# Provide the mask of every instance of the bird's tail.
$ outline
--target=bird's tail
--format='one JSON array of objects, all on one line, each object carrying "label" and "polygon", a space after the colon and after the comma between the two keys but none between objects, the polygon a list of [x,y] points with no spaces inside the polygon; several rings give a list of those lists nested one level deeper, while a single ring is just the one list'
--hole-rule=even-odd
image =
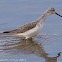
[{"label": "bird's tail", "polygon": [[4,31],[6,32],[2,32],[5,33],[11,33],[8,31]]}]

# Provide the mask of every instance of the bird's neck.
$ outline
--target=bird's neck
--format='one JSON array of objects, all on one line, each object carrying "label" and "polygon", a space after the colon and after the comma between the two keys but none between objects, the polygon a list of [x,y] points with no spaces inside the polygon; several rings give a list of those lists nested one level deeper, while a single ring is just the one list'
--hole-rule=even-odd
[{"label": "bird's neck", "polygon": [[47,17],[48,16],[50,15],[46,12],[48,11],[44,12],[42,16],[41,16],[35,21],[38,22],[43,23]]}]

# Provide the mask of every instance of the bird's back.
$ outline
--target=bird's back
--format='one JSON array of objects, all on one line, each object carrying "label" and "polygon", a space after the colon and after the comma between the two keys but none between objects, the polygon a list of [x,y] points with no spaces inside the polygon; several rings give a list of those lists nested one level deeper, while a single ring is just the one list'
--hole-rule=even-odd
[{"label": "bird's back", "polygon": [[21,33],[26,32],[26,31],[31,29],[35,27],[38,21],[33,21],[35,22],[32,22],[25,24],[22,26],[16,29],[9,31],[2,32],[5,33],[14,33],[12,34],[17,33]]}]

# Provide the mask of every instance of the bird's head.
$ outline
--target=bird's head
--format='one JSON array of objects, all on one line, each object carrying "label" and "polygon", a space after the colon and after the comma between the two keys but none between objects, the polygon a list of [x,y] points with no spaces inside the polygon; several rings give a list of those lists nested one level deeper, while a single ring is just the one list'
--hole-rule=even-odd
[{"label": "bird's head", "polygon": [[61,17],[62,17],[62,16],[57,13],[54,8],[48,8],[46,12],[49,14],[55,14]]},{"label": "bird's head", "polygon": [[47,11],[48,14],[55,14],[55,9],[53,8],[48,8]]}]

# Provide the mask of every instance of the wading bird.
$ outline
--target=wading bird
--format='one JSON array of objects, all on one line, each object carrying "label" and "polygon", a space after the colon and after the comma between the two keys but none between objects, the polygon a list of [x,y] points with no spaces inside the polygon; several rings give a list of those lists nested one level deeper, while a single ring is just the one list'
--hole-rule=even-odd
[{"label": "wading bird", "polygon": [[39,18],[32,22],[25,24],[22,26],[16,29],[10,31],[6,31],[2,33],[7,33],[15,35],[20,37],[24,37],[25,39],[32,38],[34,36],[35,36],[40,33],[41,30],[43,26],[43,23],[47,17],[48,16],[51,14],[55,14],[61,17],[62,17],[62,16],[57,13],[56,13],[54,8],[48,8],[43,14],[43,15],[39,17]]}]

